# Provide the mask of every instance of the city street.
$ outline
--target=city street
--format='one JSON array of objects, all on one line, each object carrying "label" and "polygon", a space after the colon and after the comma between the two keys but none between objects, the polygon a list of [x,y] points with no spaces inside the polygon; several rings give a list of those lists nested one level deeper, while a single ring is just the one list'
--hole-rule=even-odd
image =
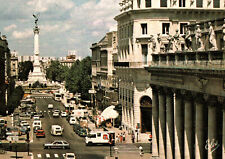
[{"label": "city street", "polygon": [[[33,141],[34,142],[30,144],[31,153],[32,152],[35,159],[42,158],[63,158],[63,154],[67,153],[68,152],[72,152],[76,154],[78,159],[82,158],[83,159],[99,159],[104,158],[104,156],[108,155],[109,151],[109,147],[107,146],[92,146],[86,147],[85,145],[84,138],[82,138],[75,134],[73,130],[71,125],[67,122],[65,116],[64,118],[60,117],[56,118],[53,118],[52,114],[52,110],[48,110],[47,106],[48,106],[51,102],[54,106],[53,110],[56,109],[64,110],[64,106],[59,102],[54,101],[53,99],[43,95],[39,95],[36,99],[37,111],[41,111],[44,112],[44,118],[41,118],[42,124],[42,126],[46,134],[46,138],[36,138],[34,133]],[[70,149],[44,149],[43,144],[45,143],[54,141],[55,140],[65,140],[70,143]],[[50,132],[51,126],[51,125],[55,125],[53,124],[61,125],[64,129],[64,131],[62,137],[60,136],[52,136]]]}]

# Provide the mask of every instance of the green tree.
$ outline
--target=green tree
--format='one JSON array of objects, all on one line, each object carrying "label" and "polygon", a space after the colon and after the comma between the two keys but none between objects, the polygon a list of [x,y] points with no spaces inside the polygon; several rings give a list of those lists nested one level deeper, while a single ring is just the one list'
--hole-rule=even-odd
[{"label": "green tree", "polygon": [[22,98],[24,94],[24,92],[21,86],[19,86],[15,88],[10,96],[8,101],[7,106],[9,113],[10,115],[14,110],[14,109],[20,105],[20,101]]},{"label": "green tree", "polygon": [[26,61],[24,62],[20,62],[19,64],[18,79],[21,81],[25,81],[29,78],[28,77],[30,71],[33,71],[33,63],[30,61]]},{"label": "green tree", "polygon": [[67,66],[65,66],[61,65],[59,61],[51,61],[51,65],[47,68],[46,73],[46,77],[52,81],[64,82],[63,81],[65,80],[67,73],[69,69]]},{"label": "green tree", "polygon": [[91,57],[88,56],[81,61],[77,60],[72,66],[68,72],[67,76],[66,77],[66,87],[70,92],[75,93],[81,93],[81,98],[84,99],[90,99],[90,95],[88,92],[88,91],[91,87]]}]

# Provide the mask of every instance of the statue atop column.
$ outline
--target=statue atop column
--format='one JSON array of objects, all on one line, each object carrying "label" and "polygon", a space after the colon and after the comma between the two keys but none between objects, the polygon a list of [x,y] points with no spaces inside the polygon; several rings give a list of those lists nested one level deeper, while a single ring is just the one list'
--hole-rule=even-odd
[{"label": "statue atop column", "polygon": [[211,46],[210,50],[217,50],[218,49],[217,46],[215,34],[215,32],[211,22],[207,23],[209,24],[209,43],[210,43],[212,47]]},{"label": "statue atop column", "polygon": [[35,19],[35,25],[37,28],[38,24],[37,23],[39,19],[40,14],[39,13],[35,15],[34,13],[33,16]]}]

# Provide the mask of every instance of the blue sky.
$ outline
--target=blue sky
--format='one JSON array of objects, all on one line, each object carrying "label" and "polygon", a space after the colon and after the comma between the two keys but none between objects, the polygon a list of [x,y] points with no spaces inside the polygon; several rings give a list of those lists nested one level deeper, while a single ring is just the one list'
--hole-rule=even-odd
[{"label": "blue sky", "polygon": [[11,50],[15,50],[21,55],[33,55],[33,35],[34,19],[32,15],[34,13],[40,12],[40,16],[38,25],[40,26],[40,34],[39,38],[40,42],[40,56],[53,56],[58,57],[65,56],[68,50],[76,50],[78,55],[79,56],[83,57],[91,55],[90,47],[92,43],[98,42],[105,34],[107,32],[116,28],[116,23],[113,18],[119,14],[119,0],[0,0],[0,8],[1,12],[0,17],[0,32],[4,35],[6,35],[9,43],[9,47]]}]

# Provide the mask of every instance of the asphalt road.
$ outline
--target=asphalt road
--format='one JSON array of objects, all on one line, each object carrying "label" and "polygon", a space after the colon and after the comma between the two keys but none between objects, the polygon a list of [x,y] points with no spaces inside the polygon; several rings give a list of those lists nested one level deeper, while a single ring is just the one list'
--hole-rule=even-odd
[{"label": "asphalt road", "polygon": [[[39,96],[36,100],[37,110],[40,111],[44,112],[44,118],[41,118],[42,124],[42,126],[46,134],[46,138],[36,138],[34,134],[33,141],[34,142],[30,144],[30,148],[32,153],[33,153],[34,159],[47,158],[59,158],[57,159],[63,158],[62,155],[68,152],[72,152],[76,154],[78,159],[104,159],[105,155],[109,155],[109,146],[85,146],[84,138],[82,138],[75,134],[73,130],[71,125],[67,122],[65,117],[54,118],[52,115],[52,110],[48,110],[47,106],[51,102],[54,106],[53,110],[56,109],[64,110],[64,106],[59,102],[55,101],[51,98],[46,98],[44,97],[46,95],[37,95]],[[65,140],[70,143],[70,149],[62,150],[64,149],[44,149],[43,144],[45,143],[54,141],[55,140]],[[53,124],[61,125],[64,129],[64,131],[62,137],[60,136],[52,136],[50,133],[51,125],[55,125]],[[40,96],[44,96],[43,97],[39,98],[41,97]]]}]

